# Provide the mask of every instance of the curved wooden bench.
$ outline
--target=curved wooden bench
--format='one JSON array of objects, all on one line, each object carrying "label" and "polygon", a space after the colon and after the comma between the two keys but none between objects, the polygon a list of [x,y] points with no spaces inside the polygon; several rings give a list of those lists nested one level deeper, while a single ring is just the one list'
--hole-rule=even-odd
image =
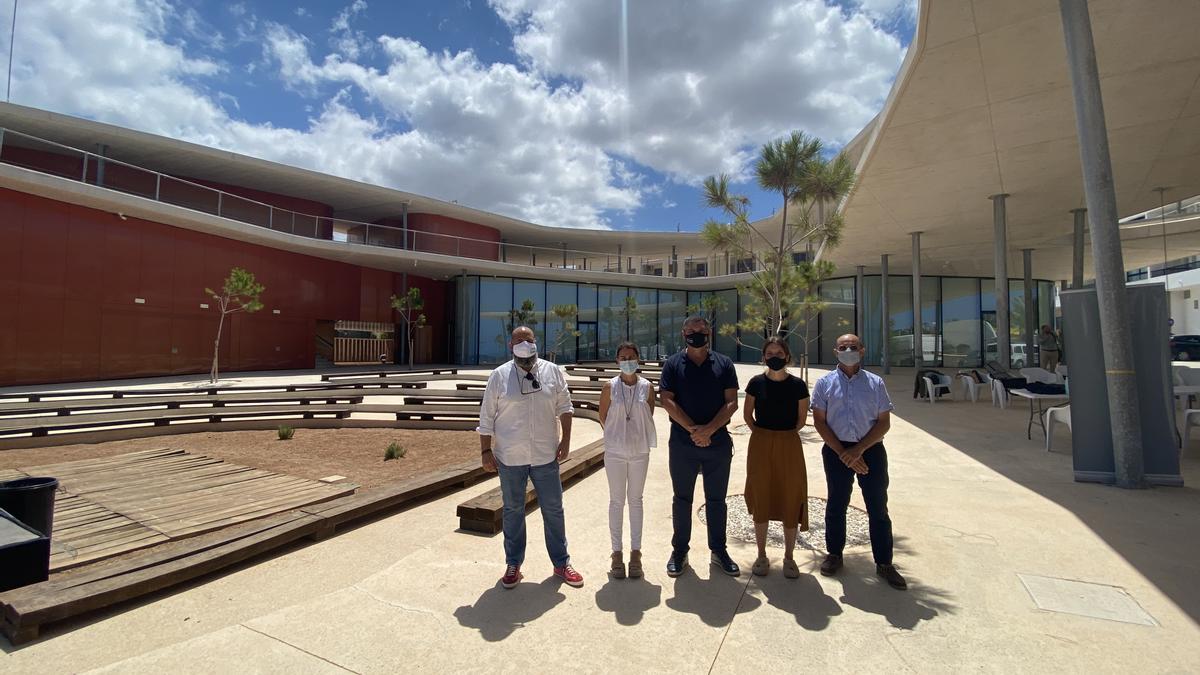
[{"label": "curved wooden bench", "polygon": [[54,400],[50,401],[0,402],[0,416],[12,417],[51,413],[61,416],[75,415],[95,410],[106,410],[138,407],[176,409],[182,406],[211,406],[218,407],[235,404],[262,403],[328,404],[339,403],[362,403],[363,393],[277,392],[248,392],[243,393],[204,395],[149,396],[135,397]]},{"label": "curved wooden bench", "polygon": [[321,381],[332,381],[347,378],[380,377],[388,377],[400,375],[451,375],[459,373],[457,368],[408,369],[392,369],[344,371],[322,374]]},{"label": "curved wooden bench", "polygon": [[[151,424],[155,426],[168,426],[175,422],[202,420],[212,423],[241,418],[276,418],[299,417],[303,419],[313,419],[318,416],[330,416],[340,419],[347,417],[351,411],[352,405],[306,406],[289,405],[285,406],[239,406],[145,410],[63,416],[50,416],[0,419],[0,438],[29,434],[35,437],[49,436],[51,432],[74,431],[126,425]],[[69,439],[71,434],[63,434],[64,438]]]}]

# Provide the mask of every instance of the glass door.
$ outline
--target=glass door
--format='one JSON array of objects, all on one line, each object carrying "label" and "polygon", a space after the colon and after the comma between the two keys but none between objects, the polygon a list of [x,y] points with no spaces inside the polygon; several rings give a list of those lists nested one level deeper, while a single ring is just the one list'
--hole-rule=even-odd
[{"label": "glass door", "polygon": [[576,340],[577,348],[577,360],[581,362],[597,360],[598,334],[596,322],[579,322],[578,327],[579,335]]}]

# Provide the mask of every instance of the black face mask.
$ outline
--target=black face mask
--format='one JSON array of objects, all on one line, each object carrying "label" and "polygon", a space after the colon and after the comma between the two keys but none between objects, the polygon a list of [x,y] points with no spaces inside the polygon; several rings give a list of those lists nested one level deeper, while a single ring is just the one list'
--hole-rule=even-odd
[{"label": "black face mask", "polygon": [[766,359],[765,364],[770,370],[775,371],[783,370],[787,365],[786,358],[777,356]]},{"label": "black face mask", "polygon": [[685,336],[685,340],[690,347],[697,348],[701,348],[707,345],[708,341],[708,336],[703,333],[694,333]]}]

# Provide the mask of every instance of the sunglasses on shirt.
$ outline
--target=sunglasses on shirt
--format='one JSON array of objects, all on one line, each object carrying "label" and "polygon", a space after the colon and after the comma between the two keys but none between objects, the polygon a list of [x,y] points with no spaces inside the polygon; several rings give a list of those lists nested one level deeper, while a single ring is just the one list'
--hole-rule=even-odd
[{"label": "sunglasses on shirt", "polygon": [[523,385],[520,392],[523,394],[530,394],[536,391],[540,390],[540,384],[534,376],[530,373],[526,373],[523,379],[527,380],[531,383],[532,391],[525,391]]}]

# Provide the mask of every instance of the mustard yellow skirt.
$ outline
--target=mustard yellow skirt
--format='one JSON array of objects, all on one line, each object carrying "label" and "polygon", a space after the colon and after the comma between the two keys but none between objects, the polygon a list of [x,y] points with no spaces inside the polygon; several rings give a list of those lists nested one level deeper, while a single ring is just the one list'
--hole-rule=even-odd
[{"label": "mustard yellow skirt", "polygon": [[802,443],[796,430],[777,431],[754,429],[749,442],[745,496],[748,510],[756,523],[771,521],[781,521],[785,529],[798,528],[803,532],[809,529],[807,502],[807,475]]}]

